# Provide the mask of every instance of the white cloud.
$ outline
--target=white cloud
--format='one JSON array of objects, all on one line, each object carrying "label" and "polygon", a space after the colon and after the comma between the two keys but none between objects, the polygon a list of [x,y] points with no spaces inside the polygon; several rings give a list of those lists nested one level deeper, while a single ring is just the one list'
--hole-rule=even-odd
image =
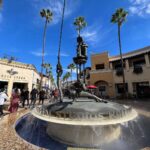
[{"label": "white cloud", "polygon": [[104,43],[104,41],[107,37],[108,39],[108,36],[112,30],[114,28],[107,28],[107,29],[103,27],[99,24],[97,25],[98,24],[94,24],[94,25],[86,27],[81,34],[85,42],[87,42],[87,44],[88,44],[93,48],[94,48],[101,44],[103,45]]},{"label": "white cloud", "polygon": [[[49,52],[51,53],[47,53],[48,51],[45,52],[44,56],[57,56],[59,54],[55,53],[52,53],[54,52],[50,50]],[[32,51],[31,54],[35,56],[39,56],[38,57],[42,56],[42,51],[41,53],[38,49],[38,51]],[[60,55],[62,57],[70,57],[68,56],[70,55],[65,52],[61,52]]]},{"label": "white cloud", "polygon": [[65,57],[69,57],[70,55],[64,52],[62,52],[61,51],[60,56]]},{"label": "white cloud", "polygon": [[[33,5],[36,10],[36,11],[40,12],[40,10],[44,8],[45,9],[50,9],[53,13],[53,19],[52,24],[56,24],[61,20],[62,12],[63,4],[63,0],[33,0],[32,3]],[[70,0],[68,0],[66,4],[65,14],[65,18],[69,16],[75,11],[77,6],[78,6],[78,1]]]},{"label": "white cloud", "polygon": [[100,34],[100,31],[101,27],[93,25],[88,27],[87,27],[81,32],[81,36],[83,37],[86,42],[88,42],[88,44],[93,45],[94,45],[99,42],[100,39],[98,35]]},{"label": "white cloud", "polygon": [[[36,51],[32,51],[31,54],[35,56],[40,57],[42,56],[42,52]],[[45,53],[44,56],[47,56],[49,54]]]},{"label": "white cloud", "polygon": [[[69,69],[63,68],[63,71],[66,72],[71,72],[71,69]],[[74,69],[73,68],[72,73],[76,74],[76,69]]]},{"label": "white cloud", "polygon": [[135,15],[139,16],[144,17],[150,14],[150,0],[129,0],[131,4],[129,8],[129,12],[133,15]]}]

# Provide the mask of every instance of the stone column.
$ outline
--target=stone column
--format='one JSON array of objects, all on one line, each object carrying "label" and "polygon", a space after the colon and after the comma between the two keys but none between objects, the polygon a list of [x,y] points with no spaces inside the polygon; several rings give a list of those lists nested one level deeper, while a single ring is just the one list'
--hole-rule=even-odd
[{"label": "stone column", "polygon": [[133,94],[133,86],[131,81],[129,81],[128,84],[128,93]]},{"label": "stone column", "polygon": [[110,69],[113,69],[112,62],[110,62]]},{"label": "stone column", "polygon": [[11,97],[13,85],[13,76],[11,76],[10,80],[8,82],[8,87],[7,92],[9,99]]},{"label": "stone column", "polygon": [[125,67],[128,72],[129,70],[129,62],[127,58],[125,61]]},{"label": "stone column", "polygon": [[31,91],[32,91],[32,82],[31,81],[27,83],[28,85],[28,90]]},{"label": "stone column", "polygon": [[148,54],[145,54],[144,56],[145,58],[146,66],[149,67],[150,67],[150,62]]}]

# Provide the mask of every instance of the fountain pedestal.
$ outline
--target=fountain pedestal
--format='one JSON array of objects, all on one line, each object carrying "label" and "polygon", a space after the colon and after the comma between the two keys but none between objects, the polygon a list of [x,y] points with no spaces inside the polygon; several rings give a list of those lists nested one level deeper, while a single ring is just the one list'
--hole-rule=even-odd
[{"label": "fountain pedestal", "polygon": [[110,142],[116,139],[120,136],[121,132],[119,124],[133,119],[137,116],[137,113],[130,107],[111,102],[105,103],[92,101],[89,99],[79,98],[77,102],[67,102],[52,104],[48,106],[38,108],[33,110],[32,114],[36,117],[42,120],[44,120],[48,122],[47,130],[47,134],[54,139],[58,141],[66,144],[75,146],[80,147],[89,147],[91,148],[100,147],[101,144],[105,143]]}]

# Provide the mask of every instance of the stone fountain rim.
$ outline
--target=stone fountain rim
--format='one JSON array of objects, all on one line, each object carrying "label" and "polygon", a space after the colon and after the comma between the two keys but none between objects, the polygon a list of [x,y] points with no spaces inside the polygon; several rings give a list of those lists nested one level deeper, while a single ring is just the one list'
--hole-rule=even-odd
[{"label": "stone fountain rim", "polygon": [[33,116],[41,120],[43,120],[49,123],[63,124],[68,125],[83,126],[94,126],[107,125],[120,124],[126,122],[127,122],[134,119],[138,116],[137,112],[133,109],[131,110],[130,114],[127,115],[121,118],[113,118],[105,120],[97,120],[99,119],[91,120],[82,120],[78,119],[80,120],[74,119],[60,118],[51,116],[43,115],[37,112],[36,109],[33,109],[31,112]]}]

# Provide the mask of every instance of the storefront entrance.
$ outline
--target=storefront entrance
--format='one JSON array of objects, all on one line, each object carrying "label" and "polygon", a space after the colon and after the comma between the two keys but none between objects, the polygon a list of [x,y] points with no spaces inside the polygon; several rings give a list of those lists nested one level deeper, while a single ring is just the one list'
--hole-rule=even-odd
[{"label": "storefront entrance", "polygon": [[16,88],[21,90],[22,92],[23,89],[27,89],[28,87],[28,83],[17,83],[16,81],[13,85],[13,89],[17,89]]},{"label": "storefront entrance", "polygon": [[140,98],[150,98],[150,89],[149,82],[140,82],[138,83],[133,83],[133,88],[136,93],[137,97]]},{"label": "storefront entrance", "polygon": [[0,81],[0,89],[7,89],[8,85],[8,82],[6,81]]}]

